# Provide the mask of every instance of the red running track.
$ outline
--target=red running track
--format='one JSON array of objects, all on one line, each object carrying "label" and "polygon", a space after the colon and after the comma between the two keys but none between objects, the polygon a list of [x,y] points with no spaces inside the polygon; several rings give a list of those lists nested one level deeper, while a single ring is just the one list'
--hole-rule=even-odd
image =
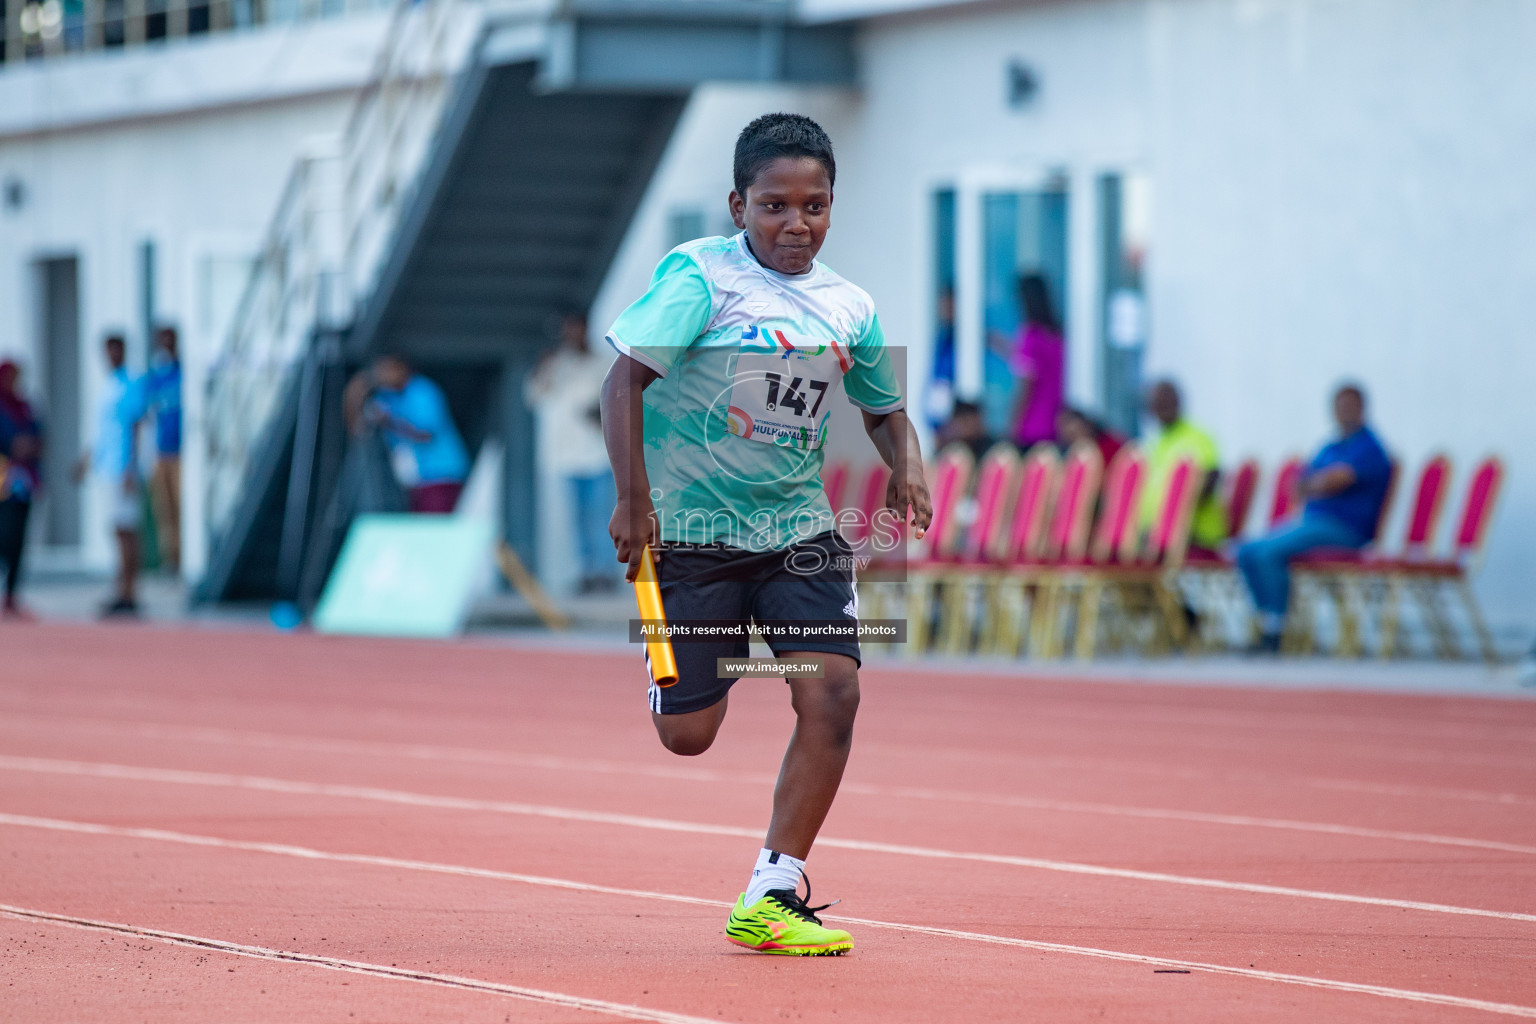
[{"label": "red running track", "polygon": [[1059,681],[868,668],[849,778],[809,864],[817,898],[841,897],[830,917],[853,930],[858,948],[847,958],[800,960],[752,955],[724,942],[723,921],[761,842],[774,774],[792,719],[781,683],[741,683],[717,747],[698,759],[673,758],[653,739],[636,658],[491,644],[382,642],[268,634],[48,626],[0,631],[0,1006],[7,1021],[550,1021],[1174,1021],[1473,1021],[1536,1016],[1536,702]]}]

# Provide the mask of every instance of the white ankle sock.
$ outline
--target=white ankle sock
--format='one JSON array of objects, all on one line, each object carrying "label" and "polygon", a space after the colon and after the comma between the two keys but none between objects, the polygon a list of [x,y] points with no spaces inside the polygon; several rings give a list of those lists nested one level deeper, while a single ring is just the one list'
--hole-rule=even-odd
[{"label": "white ankle sock", "polygon": [[1267,612],[1261,612],[1260,617],[1261,631],[1267,636],[1278,636],[1283,632],[1285,616],[1281,613]]},{"label": "white ankle sock", "polygon": [[764,848],[760,852],[746,892],[745,905],[749,907],[772,890],[779,889],[797,890],[804,867],[804,861]]}]

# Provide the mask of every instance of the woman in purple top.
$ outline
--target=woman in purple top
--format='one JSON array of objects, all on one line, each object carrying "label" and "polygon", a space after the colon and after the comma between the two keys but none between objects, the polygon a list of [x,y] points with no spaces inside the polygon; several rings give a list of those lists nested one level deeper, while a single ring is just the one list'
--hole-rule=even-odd
[{"label": "woman in purple top", "polygon": [[1055,441],[1057,416],[1063,405],[1065,358],[1061,327],[1053,307],[1046,281],[1041,275],[1033,273],[1021,277],[1019,292],[1025,320],[1019,331],[1014,357],[1014,369],[1020,379],[1020,389],[1015,407],[1013,436],[1019,447],[1024,450],[1037,443]]}]

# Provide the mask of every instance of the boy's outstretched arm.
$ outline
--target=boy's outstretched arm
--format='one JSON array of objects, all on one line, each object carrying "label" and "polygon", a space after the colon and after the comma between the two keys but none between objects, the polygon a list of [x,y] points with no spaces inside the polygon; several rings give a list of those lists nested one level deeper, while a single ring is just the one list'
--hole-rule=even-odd
[{"label": "boy's outstretched arm", "polygon": [[886,507],[896,514],[900,522],[908,523],[908,512],[917,537],[921,538],[931,523],[932,507],[917,434],[904,410],[899,410],[879,415],[862,410],[865,429],[883,459],[892,471],[886,494]]},{"label": "boy's outstretched arm", "polygon": [[608,528],[615,545],[617,561],[627,563],[626,579],[633,583],[637,574],[643,546],[657,543],[657,527],[644,460],[642,392],[660,375],[635,359],[620,353],[605,378],[601,396],[601,420],[605,442],[616,484],[617,503]]}]

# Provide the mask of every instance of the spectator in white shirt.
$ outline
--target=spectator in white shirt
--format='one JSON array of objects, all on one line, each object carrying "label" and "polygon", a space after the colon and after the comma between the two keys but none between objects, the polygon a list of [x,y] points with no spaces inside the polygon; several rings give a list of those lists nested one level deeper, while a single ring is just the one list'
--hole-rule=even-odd
[{"label": "spectator in white shirt", "polygon": [[616,501],[614,483],[602,434],[598,400],[610,361],[594,352],[587,338],[587,317],[572,311],[561,318],[559,345],[546,356],[526,384],[527,403],[541,413],[540,428],[550,433],[543,447],[553,469],[567,480],[581,571],[580,591],[587,594],[615,589],[618,577],[607,526]]}]

